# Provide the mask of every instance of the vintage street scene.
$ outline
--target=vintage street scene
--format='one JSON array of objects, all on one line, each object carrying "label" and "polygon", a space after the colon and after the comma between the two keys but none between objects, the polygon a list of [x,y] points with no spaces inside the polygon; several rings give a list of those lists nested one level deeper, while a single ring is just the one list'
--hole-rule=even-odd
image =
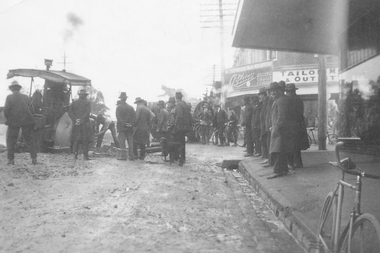
[{"label": "vintage street scene", "polygon": [[303,0],[176,0],[154,1],[3,0],[0,4],[0,28],[1,35],[0,82],[0,252],[89,252],[170,252],[207,253],[211,252],[278,253],[380,253],[380,68],[380,0],[307,1]]}]

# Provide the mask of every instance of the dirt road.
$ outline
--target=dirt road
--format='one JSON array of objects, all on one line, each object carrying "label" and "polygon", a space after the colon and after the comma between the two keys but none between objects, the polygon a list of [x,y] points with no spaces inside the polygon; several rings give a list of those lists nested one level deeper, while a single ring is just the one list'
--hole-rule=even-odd
[{"label": "dirt road", "polygon": [[216,147],[190,143],[187,147],[187,161],[182,168],[176,164],[170,165],[157,154],[149,154],[144,161],[118,161],[112,156],[99,155],[92,161],[75,160],[67,154],[39,154],[39,165],[32,166],[28,154],[17,154],[14,166],[5,166],[6,153],[1,153],[0,182],[0,252],[287,252],[280,250],[282,241],[273,237],[267,227],[258,219],[252,220],[244,210],[241,203],[246,203],[241,190],[236,189],[237,182],[230,172],[215,165],[223,157],[227,159],[241,156],[241,148],[224,147],[222,153]]}]

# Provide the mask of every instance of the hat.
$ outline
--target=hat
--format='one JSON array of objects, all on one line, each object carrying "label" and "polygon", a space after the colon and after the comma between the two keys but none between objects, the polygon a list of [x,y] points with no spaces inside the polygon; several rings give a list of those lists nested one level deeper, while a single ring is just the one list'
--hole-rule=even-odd
[{"label": "hat", "polygon": [[264,87],[263,87],[259,89],[259,94],[258,92],[259,96],[261,94],[266,94],[267,89]]},{"label": "hat", "polygon": [[280,89],[284,91],[285,89],[286,83],[285,82],[281,80],[281,81],[278,82],[278,84],[280,88]]},{"label": "hat", "polygon": [[165,102],[163,100],[159,100],[158,102],[158,106],[159,105],[165,106]]},{"label": "hat", "polygon": [[145,100],[141,99],[141,97],[136,97],[134,104],[135,102],[135,104],[140,103],[141,103]]},{"label": "hat", "polygon": [[281,89],[278,83],[277,82],[274,82],[270,83],[270,84],[268,88],[268,90],[270,90]]},{"label": "hat", "polygon": [[127,98],[128,98],[128,95],[127,97],[126,92],[121,92],[119,97],[120,99]]},{"label": "hat", "polygon": [[76,93],[79,95],[89,95],[89,94],[86,89],[81,89]]},{"label": "hat", "polygon": [[175,103],[176,102],[174,97],[169,97],[168,103]]},{"label": "hat", "polygon": [[17,86],[19,90],[20,89],[23,87],[16,81],[13,81],[9,87],[10,90],[15,89]]},{"label": "hat", "polygon": [[286,92],[287,91],[297,90],[299,88],[296,88],[294,83],[288,83],[285,88]]},{"label": "hat", "polygon": [[176,92],[175,95],[176,98],[182,98],[183,96],[181,92]]}]

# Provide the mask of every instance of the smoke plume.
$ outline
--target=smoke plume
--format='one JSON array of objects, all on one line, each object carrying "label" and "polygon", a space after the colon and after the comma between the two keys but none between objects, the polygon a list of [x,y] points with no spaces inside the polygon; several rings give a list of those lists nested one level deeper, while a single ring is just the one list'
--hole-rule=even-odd
[{"label": "smoke plume", "polygon": [[67,15],[68,28],[65,30],[64,37],[64,41],[67,42],[72,38],[79,27],[83,25],[83,21],[80,17],[75,14],[70,12]]}]

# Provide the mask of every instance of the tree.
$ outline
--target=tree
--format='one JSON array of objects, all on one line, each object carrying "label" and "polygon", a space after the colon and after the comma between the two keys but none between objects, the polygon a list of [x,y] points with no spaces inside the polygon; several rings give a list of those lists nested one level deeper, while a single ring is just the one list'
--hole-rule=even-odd
[{"label": "tree", "polygon": [[109,108],[105,105],[103,93],[94,88],[95,87],[90,86],[88,90],[89,94],[89,96],[88,98],[91,103],[91,105],[92,113],[97,114],[104,114]]}]

